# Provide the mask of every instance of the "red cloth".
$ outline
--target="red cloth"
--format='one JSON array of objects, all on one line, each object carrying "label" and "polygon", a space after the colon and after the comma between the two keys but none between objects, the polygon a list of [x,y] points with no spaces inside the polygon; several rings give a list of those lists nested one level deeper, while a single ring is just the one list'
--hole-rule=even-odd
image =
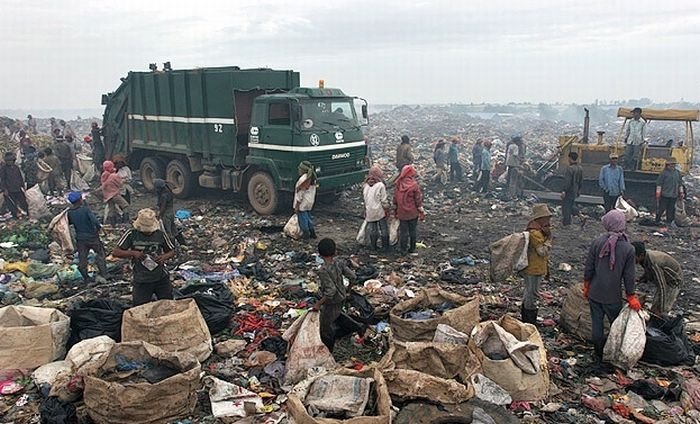
[{"label": "red cloth", "polygon": [[396,181],[396,187],[394,197],[394,201],[396,205],[396,217],[400,220],[406,221],[418,218],[419,214],[419,209],[422,208],[422,194],[419,185],[414,179],[417,174],[412,165],[405,165]]}]

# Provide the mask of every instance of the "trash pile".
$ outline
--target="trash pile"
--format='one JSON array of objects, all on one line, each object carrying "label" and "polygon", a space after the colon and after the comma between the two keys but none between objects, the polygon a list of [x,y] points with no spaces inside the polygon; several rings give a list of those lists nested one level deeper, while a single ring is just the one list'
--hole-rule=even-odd
[{"label": "trash pile", "polygon": [[[700,312],[693,284],[700,282],[694,232],[670,227],[660,237],[635,219],[627,226],[631,237],[674,255],[683,267],[686,283],[671,317],[651,317],[641,329],[646,343],[624,362],[624,371],[594,367],[590,339],[590,311],[582,293],[583,259],[592,238],[603,230],[596,219],[581,220],[565,230],[553,216],[554,243],[549,278],[541,287],[538,325],[525,324],[518,319],[523,290],[522,279],[508,273],[491,278],[489,245],[495,241],[524,230],[534,198],[505,202],[492,195],[476,195],[468,181],[439,186],[431,181],[432,137],[459,134],[469,141],[487,135],[507,140],[516,131],[544,146],[528,149],[534,156],[555,148],[556,139],[548,136],[571,124],[550,123],[526,124],[525,120],[483,120],[436,107],[395,109],[375,116],[370,131],[374,159],[391,176],[397,138],[405,132],[414,137],[427,218],[418,225],[419,242],[415,254],[378,253],[357,244],[356,235],[363,221],[360,190],[345,193],[335,205],[317,205],[313,212],[319,237],[333,237],[338,244],[339,258],[355,270],[359,281],[352,286],[339,331],[344,332],[332,354],[319,338],[319,313],[309,311],[319,297],[316,271],[322,262],[314,244],[286,238],[282,230],[289,216],[258,217],[238,199],[204,193],[200,199],[177,202],[177,218],[187,242],[168,266],[176,298],[131,307],[131,273],[128,262],[109,256],[107,281],[84,284],[77,269],[77,256],[67,258],[47,229],[48,221],[66,207],[63,198],[47,198],[48,216],[38,220],[0,221],[0,404],[0,413],[7,422],[80,422],[263,423],[396,423],[473,422],[477,423],[686,422],[700,418],[700,378],[695,356],[700,342]],[[103,240],[109,253],[127,226],[104,229]],[[134,208],[153,206],[155,199],[135,183]],[[655,288],[639,284],[640,300]],[[596,207],[582,210],[592,218],[600,216]],[[86,199],[95,211],[102,205],[91,196]],[[94,257],[89,257],[89,272],[95,271]]]}]

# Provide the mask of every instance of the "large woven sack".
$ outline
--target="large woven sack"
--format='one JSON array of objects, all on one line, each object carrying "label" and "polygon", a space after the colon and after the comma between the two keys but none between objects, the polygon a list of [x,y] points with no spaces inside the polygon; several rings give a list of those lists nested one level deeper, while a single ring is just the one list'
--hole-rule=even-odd
[{"label": "large woven sack", "polygon": [[[455,404],[463,402],[474,396],[475,390],[469,382],[471,374],[478,371],[480,364],[468,346],[449,343],[419,342],[403,342],[393,341],[389,350],[378,364],[386,380],[391,395],[406,399],[426,399],[442,403]],[[468,383],[464,384],[457,382],[457,378]]]},{"label": "large woven sack", "polygon": [[470,376],[479,369],[479,363],[469,346],[449,343],[419,342],[404,342],[394,341],[377,366],[381,369],[408,369],[418,371],[446,379],[452,379],[458,377],[463,381],[467,381]]},{"label": "large woven sack", "polygon": [[[583,297],[583,283],[578,283],[573,286],[568,288],[565,293],[565,299],[562,306],[559,323],[562,328],[570,334],[584,341],[592,341],[592,323],[589,302]],[[609,331],[609,323],[604,319],[605,332]]]},{"label": "large woven sack", "polygon": [[65,348],[70,332],[70,319],[57,309],[26,306],[8,306],[0,309],[0,369],[33,369],[61,358],[65,355]]},{"label": "large woven sack", "polygon": [[489,246],[490,254],[490,281],[493,283],[499,283],[504,281],[513,274],[526,268],[528,264],[527,252],[529,241],[529,232],[525,231],[508,235],[493,243]]},{"label": "large woven sack", "polygon": [[123,342],[136,341],[144,341],[157,346],[169,352],[186,352],[191,354],[200,361],[203,361],[212,354],[212,341],[208,328],[194,299],[185,299],[183,300],[162,300],[149,303],[129,309],[123,313],[121,337]]},{"label": "large woven sack", "polygon": [[307,378],[309,370],[313,368],[321,368],[332,369],[336,367],[336,363],[331,353],[322,341],[320,337],[320,313],[311,311],[298,318],[284,333],[282,337],[288,342],[288,346],[286,366],[284,381],[284,386],[292,386]]},{"label": "large woven sack", "polygon": [[[96,424],[135,424],[166,423],[190,416],[193,412],[197,403],[197,392],[200,388],[200,377],[201,367],[199,363],[192,355],[182,352],[167,352],[153,345],[143,342],[128,342],[114,345],[94,374],[85,377],[84,401],[89,415]],[[130,372],[121,372],[117,370],[119,363],[138,363],[145,362],[162,364],[181,372],[152,384],[145,381],[128,382]]]},{"label": "large woven sack", "polygon": [[634,311],[626,304],[611,326],[610,332],[606,340],[603,352],[603,359],[613,365],[624,370],[628,370],[634,367],[643,355],[646,342],[646,321],[649,315],[644,311]]},{"label": "large woven sack", "polygon": [[509,315],[504,315],[495,323],[520,341],[526,341],[537,345],[539,353],[539,371],[534,374],[529,374],[524,371],[510,358],[499,360],[489,359],[473,340],[493,321],[482,322],[472,331],[472,338],[469,343],[481,364],[482,374],[496,383],[509,393],[514,401],[533,401],[545,399],[548,395],[549,387],[549,378],[547,356],[543,342],[537,329],[534,325],[522,323]]},{"label": "large woven sack", "polygon": [[374,381],[373,388],[374,394],[370,394],[370,399],[375,399],[377,415],[369,416],[359,416],[347,419],[315,418],[309,415],[304,404],[304,400],[312,381],[320,377],[316,377],[305,381],[299,384],[305,388],[300,390],[297,386],[288,396],[287,407],[288,414],[293,418],[296,424],[391,424],[391,398],[385,381],[381,372],[374,368],[366,368],[361,371],[350,370],[342,368],[332,372],[333,375],[349,376],[361,378],[372,378]]},{"label": "large woven sack", "polygon": [[[469,298],[437,288],[429,288],[421,291],[414,298],[399,303],[390,310],[390,322],[393,336],[400,341],[432,341],[438,324],[446,324],[459,331],[469,334],[474,326],[478,324],[480,319],[478,298]],[[444,302],[451,302],[458,307],[448,310],[438,317],[425,320],[417,320],[402,318],[404,313],[423,308],[434,307]]]}]

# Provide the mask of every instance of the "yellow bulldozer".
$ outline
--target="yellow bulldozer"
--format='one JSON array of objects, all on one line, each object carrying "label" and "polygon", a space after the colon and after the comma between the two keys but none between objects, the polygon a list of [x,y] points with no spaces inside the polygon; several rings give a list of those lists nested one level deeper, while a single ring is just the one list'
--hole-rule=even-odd
[{"label": "yellow bulldozer", "polygon": [[[626,194],[638,204],[652,205],[654,200],[655,181],[665,165],[666,161],[672,157],[676,159],[682,175],[687,175],[693,163],[694,153],[694,139],[692,122],[700,121],[700,110],[658,109],[643,109],[641,116],[647,123],[654,121],[672,121],[685,124],[685,136],[683,140],[669,141],[663,144],[644,144],[639,159],[633,169],[625,169]],[[632,109],[618,108],[617,118],[625,118],[613,144],[604,143],[604,132],[599,131],[596,142],[589,142],[589,126],[588,109],[584,123],[584,136],[574,135],[560,136],[558,152],[536,170],[536,175],[540,182],[537,188],[560,193],[563,185],[563,171],[568,165],[568,154],[573,151],[578,153],[579,162],[583,169],[584,181],[582,195],[599,196],[603,194],[598,185],[598,179],[601,167],[609,162],[609,157],[613,152],[619,155],[621,164],[626,162],[625,154],[624,134],[629,121],[633,117]],[[596,197],[585,196],[584,203],[598,203]]]}]

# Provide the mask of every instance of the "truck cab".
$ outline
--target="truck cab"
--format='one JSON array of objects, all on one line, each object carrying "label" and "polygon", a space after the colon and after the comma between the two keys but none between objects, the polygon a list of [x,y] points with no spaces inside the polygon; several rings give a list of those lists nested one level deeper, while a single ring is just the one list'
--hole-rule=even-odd
[{"label": "truck cab", "polygon": [[308,161],[315,166],[318,177],[318,192],[324,195],[332,195],[338,187],[345,187],[362,181],[366,173],[367,149],[361,125],[367,121],[367,103],[362,104],[360,115],[355,109],[355,99],[346,95],[339,89],[327,88],[296,88],[284,93],[263,95],[256,98],[254,102],[247,146],[248,150],[244,164],[259,170],[252,173],[248,182],[248,197],[255,210],[271,211],[277,208],[280,198],[278,192],[293,193],[298,176],[297,169],[299,162]]}]

